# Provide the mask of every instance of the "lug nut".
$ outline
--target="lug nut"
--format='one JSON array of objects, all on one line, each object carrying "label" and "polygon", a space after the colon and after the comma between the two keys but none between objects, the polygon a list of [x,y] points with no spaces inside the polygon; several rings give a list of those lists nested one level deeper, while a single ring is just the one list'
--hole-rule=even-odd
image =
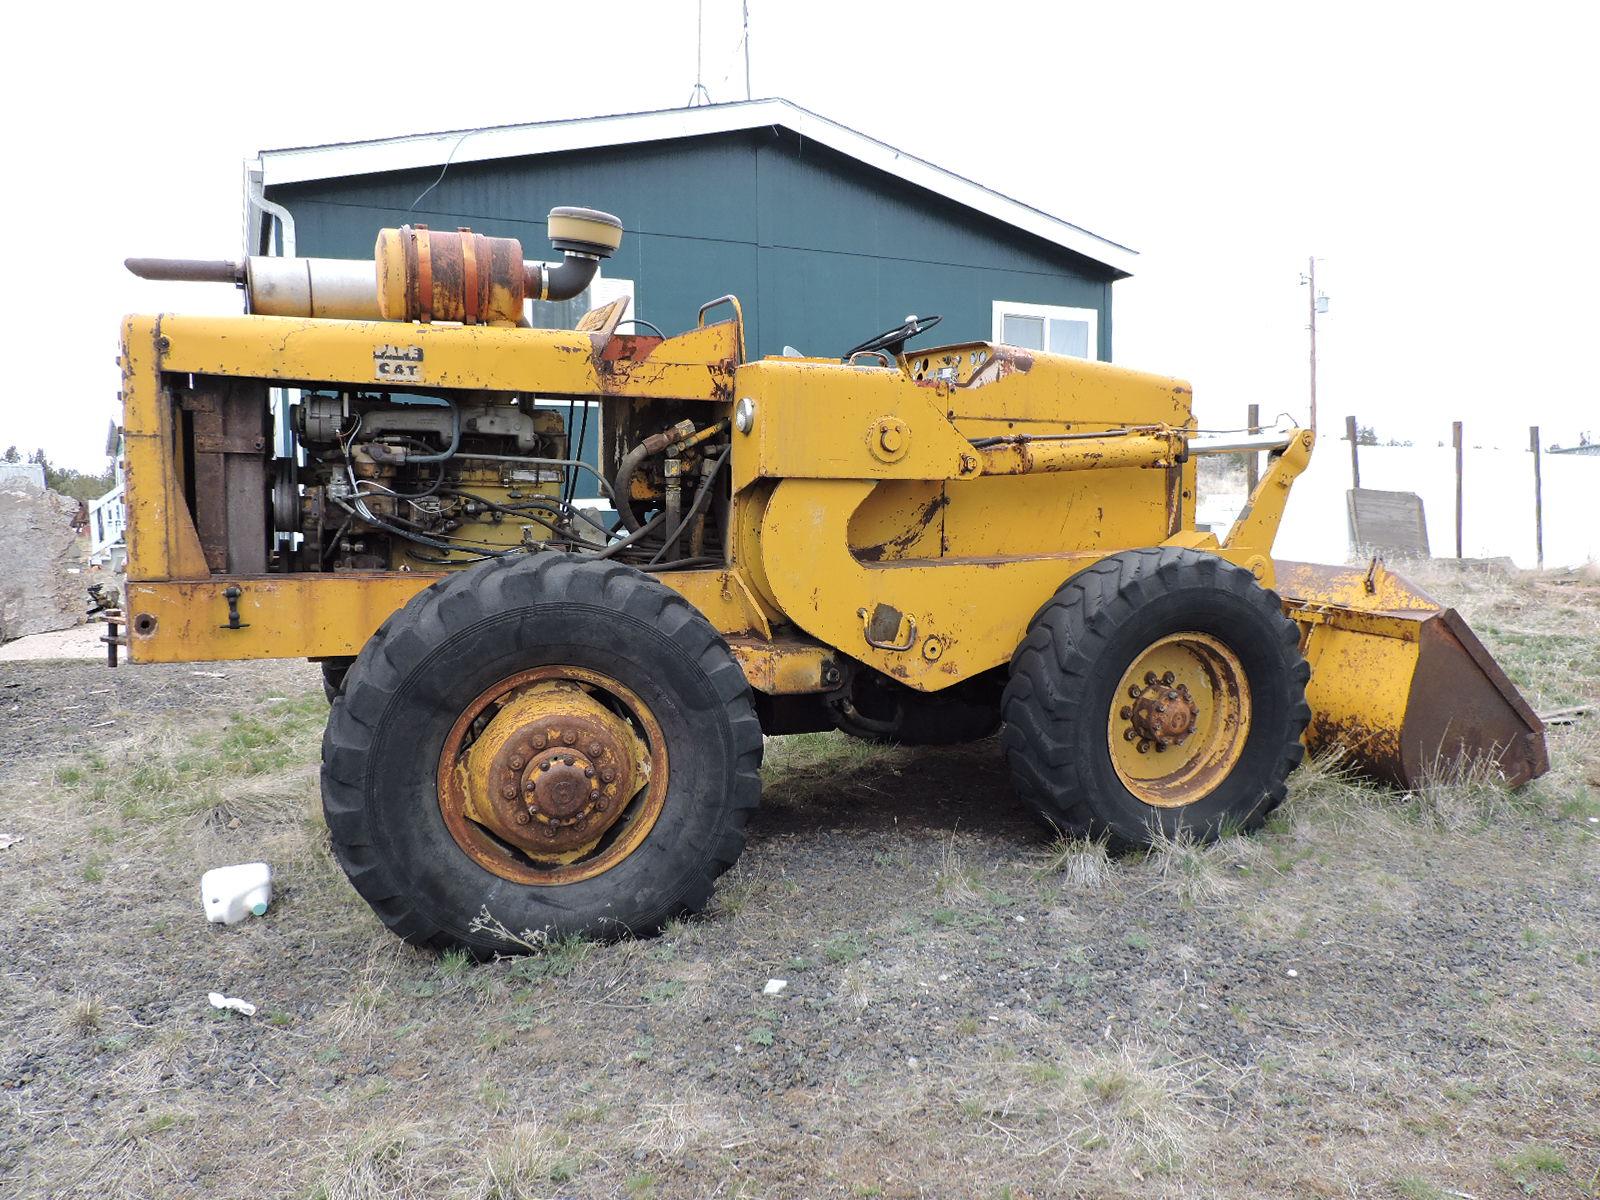
[{"label": "lug nut", "polygon": [[1136,685],[1132,685],[1129,689],[1129,694],[1130,698],[1137,699],[1141,693],[1141,689]]},{"label": "lug nut", "polygon": [[1161,682],[1170,686],[1174,681],[1175,677],[1173,672],[1169,671],[1163,674]]},{"label": "lug nut", "polygon": [[519,790],[515,784],[507,784],[502,789],[502,794],[505,799],[509,800],[513,800],[517,797]]},{"label": "lug nut", "polygon": [[1141,739],[1138,744],[1137,748],[1139,753],[1145,753],[1149,751],[1151,744],[1150,740]]},{"label": "lug nut", "polygon": [[600,797],[600,792],[597,790],[592,790],[589,794],[589,799],[592,801],[597,801]]},{"label": "lug nut", "polygon": [[602,745],[597,741],[591,741],[587,747],[587,752],[590,757],[597,757],[602,753],[603,749]]},{"label": "lug nut", "polygon": [[615,770],[609,767],[602,770],[601,775],[602,782],[609,784],[615,782],[617,775]]},{"label": "lug nut", "polygon": [[569,730],[562,734],[562,740],[566,745],[571,746],[575,744],[577,739],[577,734],[573,731]]},{"label": "lug nut", "polygon": [[1132,728],[1124,731],[1125,740],[1130,741],[1134,741],[1138,735]]},{"label": "lug nut", "polygon": [[547,773],[550,769],[552,764],[552,760],[547,760],[540,763],[540,770]]},{"label": "lug nut", "polygon": [[541,733],[533,737],[533,744],[535,749],[542,750],[547,747],[547,739],[545,735]]},{"label": "lug nut", "polygon": [[531,823],[531,817],[529,813],[525,811],[521,811],[516,814],[516,818],[517,824],[526,825]]},{"label": "lug nut", "polygon": [[1157,677],[1153,671],[1146,671],[1144,678],[1144,682],[1148,685],[1154,685],[1157,681]]},{"label": "lug nut", "polygon": [[519,755],[515,755],[509,760],[508,765],[511,770],[520,771],[525,765],[525,759]]},{"label": "lug nut", "polygon": [[594,767],[590,766],[584,769],[584,774],[586,778],[592,779],[595,775]]},{"label": "lug nut", "polygon": [[1120,710],[1120,718],[1125,720],[1131,718],[1132,714],[1132,709],[1127,706],[1123,706]]}]

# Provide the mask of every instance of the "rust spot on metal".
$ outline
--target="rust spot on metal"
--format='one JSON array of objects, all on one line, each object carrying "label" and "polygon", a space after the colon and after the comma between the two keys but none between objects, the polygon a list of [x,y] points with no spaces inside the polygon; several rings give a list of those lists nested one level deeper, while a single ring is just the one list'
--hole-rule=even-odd
[{"label": "rust spot on metal", "polygon": [[[439,761],[437,788],[441,814],[455,842],[476,862],[505,879],[535,885],[567,884],[603,873],[633,853],[652,829],[665,803],[668,775],[664,736],[652,713],[635,694],[606,675],[574,667],[547,666],[514,674],[485,690],[462,711],[447,737]],[[630,714],[627,721],[596,698],[601,695]]]},{"label": "rust spot on metal", "polygon": [[1199,713],[1186,685],[1181,683],[1174,687],[1161,680],[1150,680],[1127,709],[1125,718],[1136,738],[1148,741],[1162,749],[1182,744],[1193,732]]}]

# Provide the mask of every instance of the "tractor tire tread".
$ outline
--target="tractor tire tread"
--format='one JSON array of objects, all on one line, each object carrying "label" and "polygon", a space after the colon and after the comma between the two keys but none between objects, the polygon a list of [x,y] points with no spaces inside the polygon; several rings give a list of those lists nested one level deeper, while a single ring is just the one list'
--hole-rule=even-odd
[{"label": "tractor tire tread", "polygon": [[1288,794],[1283,779],[1303,759],[1301,737],[1311,715],[1303,695],[1310,668],[1299,654],[1295,624],[1282,615],[1279,596],[1258,584],[1252,573],[1215,555],[1179,547],[1152,547],[1113,554],[1073,576],[1039,609],[1011,660],[1011,676],[1002,700],[1002,748],[1017,794],[1060,835],[1079,837],[1107,836],[1113,846],[1132,847],[1143,843],[1126,828],[1110,828],[1087,789],[1062,782],[1077,778],[1077,752],[1070,734],[1083,719],[1105,720],[1103,715],[1083,713],[1099,651],[1115,631],[1156,595],[1186,589],[1227,591],[1254,608],[1264,623],[1275,626],[1281,646],[1294,699],[1288,713],[1287,734],[1269,785],[1236,823],[1246,829],[1258,828]]},{"label": "tractor tire tread", "polygon": [[[622,564],[554,553],[531,556],[508,556],[454,574],[423,589],[382,623],[350,667],[346,684],[334,698],[322,745],[321,788],[333,854],[354,886],[388,929],[408,942],[437,950],[460,948],[480,957],[495,952],[481,945],[467,944],[423,913],[408,897],[394,870],[372,842],[364,766],[366,750],[402,690],[426,672],[428,660],[453,632],[470,627],[497,612],[552,598],[623,613],[667,636],[708,680],[732,739],[733,769],[725,810],[696,849],[702,861],[664,898],[662,920],[699,911],[709,899],[716,880],[742,853],[747,818],[760,802],[763,739],[746,680],[726,641],[691,603],[649,575]],[[612,933],[646,932],[619,927]]]}]

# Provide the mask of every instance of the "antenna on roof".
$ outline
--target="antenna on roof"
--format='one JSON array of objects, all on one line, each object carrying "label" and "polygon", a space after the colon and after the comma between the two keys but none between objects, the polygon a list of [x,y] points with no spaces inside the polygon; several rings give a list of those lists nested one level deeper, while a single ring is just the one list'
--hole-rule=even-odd
[{"label": "antenna on roof", "polygon": [[695,84],[687,104],[688,108],[700,104],[712,104],[709,92],[703,84],[703,0],[697,0],[697,63]]},{"label": "antenna on roof", "polygon": [[753,99],[751,88],[749,23],[749,7],[748,0],[743,0],[742,6],[743,20],[743,46],[747,100]]}]

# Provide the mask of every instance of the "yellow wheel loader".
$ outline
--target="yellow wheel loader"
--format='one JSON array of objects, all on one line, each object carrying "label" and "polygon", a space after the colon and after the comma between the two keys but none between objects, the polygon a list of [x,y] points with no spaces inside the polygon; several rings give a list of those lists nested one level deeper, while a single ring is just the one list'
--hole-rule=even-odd
[{"label": "yellow wheel loader", "polygon": [[[578,296],[623,235],[614,216],[557,208],[548,223],[560,263],[527,262],[517,241],[415,226],[380,233],[373,263],[268,257],[235,262],[129,260],[145,278],[233,281],[245,291],[248,316],[131,316],[121,331],[129,554],[125,608],[109,614],[108,650],[138,663],[285,657],[320,660],[331,700],[321,782],[333,847],[351,882],[399,936],[486,953],[514,948],[493,930],[641,934],[701,905],[741,849],[746,818],[758,801],[763,735],[825,730],[911,745],[999,738],[1016,791],[1055,830],[1136,845],[1156,832],[1206,837],[1263,823],[1303,754],[1341,749],[1350,763],[1401,786],[1486,759],[1514,786],[1547,769],[1541,724],[1460,619],[1385,570],[1274,562],[1271,545],[1292,483],[1313,450],[1309,430],[1228,439],[1199,437],[1184,381],[980,341],[913,349],[937,318],[912,318],[838,358],[746,358],[739,301],[712,299],[694,327],[670,336],[624,320],[624,301],[593,310],[572,331],[530,328],[527,306]],[[1195,529],[1196,455],[1266,449],[1271,465],[1225,538]],[[580,428],[597,420],[600,450],[584,460]]]}]

